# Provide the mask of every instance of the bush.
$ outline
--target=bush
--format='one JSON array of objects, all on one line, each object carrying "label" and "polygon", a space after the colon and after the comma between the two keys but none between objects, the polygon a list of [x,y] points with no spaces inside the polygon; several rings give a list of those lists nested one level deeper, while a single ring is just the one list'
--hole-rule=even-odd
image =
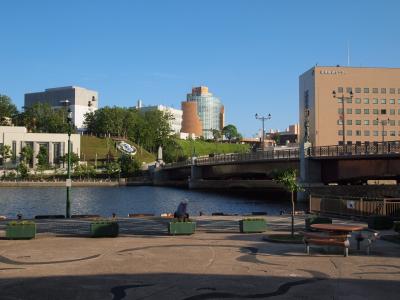
[{"label": "bush", "polygon": [[390,217],[384,216],[372,216],[368,218],[368,228],[372,229],[381,230],[391,229],[393,226],[393,221]]},{"label": "bush", "polygon": [[312,230],[311,225],[314,224],[332,224],[332,218],[327,217],[323,217],[315,215],[311,215],[311,216],[306,217],[305,222],[305,227],[308,231]]}]

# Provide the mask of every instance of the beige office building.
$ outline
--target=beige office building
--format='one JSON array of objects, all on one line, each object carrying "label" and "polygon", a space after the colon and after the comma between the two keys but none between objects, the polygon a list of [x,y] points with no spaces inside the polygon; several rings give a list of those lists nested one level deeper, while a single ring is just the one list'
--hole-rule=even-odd
[{"label": "beige office building", "polygon": [[[334,145],[343,144],[357,144],[367,142],[383,142],[400,140],[400,68],[345,67],[328,67],[316,66],[302,74],[299,79],[300,142],[305,141],[307,135],[312,146]],[[332,96],[335,90],[336,97]]]}]

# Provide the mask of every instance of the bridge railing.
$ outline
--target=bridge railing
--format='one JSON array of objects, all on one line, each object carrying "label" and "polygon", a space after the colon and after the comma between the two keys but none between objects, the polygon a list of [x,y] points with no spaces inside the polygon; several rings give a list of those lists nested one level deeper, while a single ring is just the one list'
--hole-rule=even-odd
[{"label": "bridge railing", "polygon": [[400,217],[400,198],[377,198],[355,197],[328,197],[326,196],[310,195],[310,212],[333,215],[348,216],[367,217],[372,215],[376,215],[396,217]]},{"label": "bridge railing", "polygon": [[392,141],[388,142],[381,142],[367,143],[347,145],[319,146],[310,148],[309,156],[314,157],[325,157],[329,156],[333,157],[344,156],[353,156],[376,155],[400,154],[400,141]]},{"label": "bridge railing", "polygon": [[277,150],[261,151],[249,153],[241,153],[243,154],[237,153],[231,154],[217,155],[210,157],[201,157],[196,159],[195,162],[196,165],[220,164],[232,162],[250,161],[259,160],[287,159],[298,158],[299,156],[299,149],[296,148],[294,149]]}]

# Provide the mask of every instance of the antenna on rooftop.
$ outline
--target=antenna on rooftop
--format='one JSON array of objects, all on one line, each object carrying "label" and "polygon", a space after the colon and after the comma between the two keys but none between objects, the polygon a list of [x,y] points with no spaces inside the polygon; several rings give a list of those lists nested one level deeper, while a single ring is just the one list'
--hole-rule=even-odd
[{"label": "antenna on rooftop", "polygon": [[350,44],[348,40],[347,45],[347,66],[350,66]]}]

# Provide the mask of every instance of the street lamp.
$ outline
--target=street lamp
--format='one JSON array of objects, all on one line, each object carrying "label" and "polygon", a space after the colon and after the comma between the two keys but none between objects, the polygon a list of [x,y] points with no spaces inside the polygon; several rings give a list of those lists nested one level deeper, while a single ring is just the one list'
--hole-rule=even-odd
[{"label": "street lamp", "polygon": [[335,90],[332,91],[333,98],[341,99],[342,107],[342,129],[343,133],[342,138],[343,146],[345,146],[345,117],[344,104],[345,100],[351,100],[353,97],[353,93],[354,92],[350,91],[349,96],[344,96],[343,92],[341,96],[339,96],[337,95]]},{"label": "street lamp", "polygon": [[264,125],[265,121],[271,119],[271,114],[269,114],[266,116],[262,116],[257,113],[255,114],[255,118],[262,121],[262,149],[264,152],[264,145],[265,133],[265,129]]},{"label": "street lamp", "polygon": [[376,118],[376,120],[378,124],[381,123],[382,127],[382,143],[384,143],[384,131],[385,133],[384,128],[385,128],[384,126],[388,124],[390,121],[390,120],[388,117],[387,120],[379,120],[379,118]]},{"label": "street lamp", "polygon": [[66,191],[66,218],[70,218],[70,205],[71,207],[70,199],[71,179],[71,171],[70,173],[71,167],[71,143],[70,139],[71,135],[72,113],[72,112],[70,108],[70,101],[68,100],[64,100],[60,102],[66,107],[67,107],[67,113],[68,133],[68,142],[67,163],[67,170]]}]

